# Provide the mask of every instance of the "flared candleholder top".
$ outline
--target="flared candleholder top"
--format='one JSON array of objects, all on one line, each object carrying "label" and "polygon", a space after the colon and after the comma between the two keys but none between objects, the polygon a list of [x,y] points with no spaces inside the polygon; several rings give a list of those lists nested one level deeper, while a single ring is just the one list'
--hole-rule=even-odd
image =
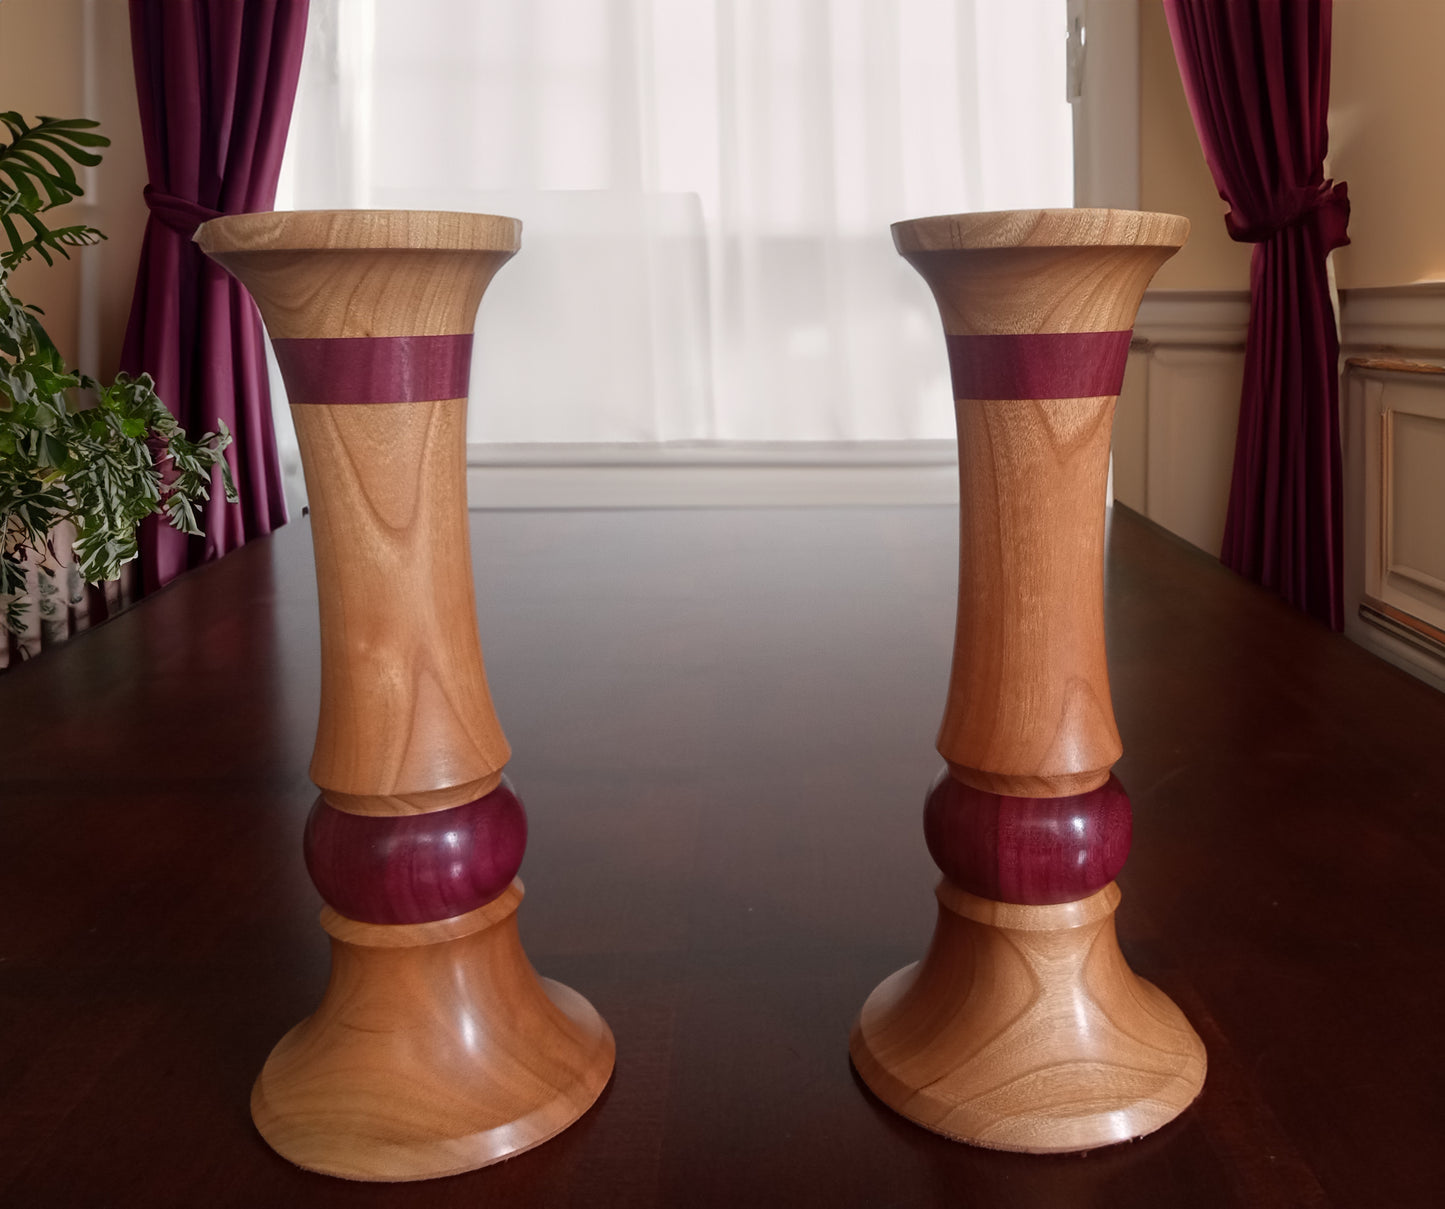
[{"label": "flared candleholder top", "polygon": [[1102,555],[1105,492],[1114,401],[1121,387],[1136,311],[1151,277],[1186,239],[1189,222],[1176,216],[1104,210],[1038,210],[929,217],[893,225],[894,245],[930,285],[942,318],[957,410],[962,504],[960,587],[953,678],[937,746],[957,778],[981,790],[1024,796],[1080,793],[1100,787],[1122,751],[1113,716],[1103,644]]}]

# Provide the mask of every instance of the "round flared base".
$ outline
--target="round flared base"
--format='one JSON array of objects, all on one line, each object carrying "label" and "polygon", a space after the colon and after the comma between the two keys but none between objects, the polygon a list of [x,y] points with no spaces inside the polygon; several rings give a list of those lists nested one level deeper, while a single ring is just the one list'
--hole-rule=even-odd
[{"label": "round flared base", "polygon": [[888,977],[869,997],[852,1032],[850,1054],[861,1079],[885,1104],[910,1120],[950,1138],[989,1148],[1034,1153],[1075,1152],[1123,1142],[1153,1132],[1180,1114],[1200,1094],[1207,1064],[1203,1044],[1172,1000],[1130,970],[1118,948],[1113,917],[1120,895],[1114,884],[1079,902],[1039,907],[995,903],[968,894],[944,881],[939,887],[939,920],[926,958]]},{"label": "round flared base", "polygon": [[[545,1142],[579,1119],[600,1095],[612,1072],[616,1047],[607,1025],[582,995],[533,973],[516,935],[515,912],[522,889],[516,881],[499,899],[467,916],[440,924],[391,928],[327,919],[333,945],[332,978],[319,1009],[278,1042],[254,1086],[250,1111],[260,1134],[274,1150],[300,1167],[343,1178],[372,1181],[418,1180],[456,1174],[504,1160]],[[427,928],[445,937],[426,942]]]}]

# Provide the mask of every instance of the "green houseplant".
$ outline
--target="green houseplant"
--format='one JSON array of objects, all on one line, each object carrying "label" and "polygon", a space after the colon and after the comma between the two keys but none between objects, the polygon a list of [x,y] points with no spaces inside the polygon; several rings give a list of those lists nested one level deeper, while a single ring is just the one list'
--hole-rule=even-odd
[{"label": "green houseplant", "polygon": [[[232,438],[222,422],[216,432],[191,440],[157,396],[150,375],[120,375],[108,386],[69,369],[43,326],[40,309],[17,300],[8,289],[9,274],[21,263],[35,256],[47,262],[105,238],[97,229],[84,225],[50,226],[41,215],[82,195],[75,166],[96,166],[108,141],[90,120],[40,117],[32,125],[15,112],[0,112],[0,229],[5,239],[0,245],[0,600],[4,600],[3,627],[18,634],[25,626],[27,563],[53,582],[60,568],[52,536],[63,522],[74,526],[73,565],[87,583],[116,578],[122,565],[138,556],[137,525],[158,511],[179,531],[200,534],[194,504],[209,497],[212,470],[219,466],[227,500],[238,498],[223,453]],[[88,406],[77,405],[80,395],[89,395]]]}]

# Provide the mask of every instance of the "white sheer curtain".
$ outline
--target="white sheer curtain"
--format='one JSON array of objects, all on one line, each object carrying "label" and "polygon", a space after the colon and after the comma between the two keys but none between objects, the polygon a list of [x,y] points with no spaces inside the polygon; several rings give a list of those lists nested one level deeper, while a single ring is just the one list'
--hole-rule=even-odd
[{"label": "white sheer curtain", "polygon": [[887,225],[900,218],[965,210],[1071,204],[1071,114],[1065,96],[1065,0],[1050,0],[315,0],[278,208],[385,207],[483,210],[524,219],[523,250],[490,286],[479,327],[469,438],[475,442],[833,441],[948,437],[952,408],[935,310],[923,284],[893,251]]}]

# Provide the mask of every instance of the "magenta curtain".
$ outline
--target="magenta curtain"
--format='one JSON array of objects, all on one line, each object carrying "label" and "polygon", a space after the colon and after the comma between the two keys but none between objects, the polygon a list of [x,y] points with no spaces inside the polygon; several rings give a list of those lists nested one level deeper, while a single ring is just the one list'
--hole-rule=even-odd
[{"label": "magenta curtain", "polygon": [[227,505],[217,489],[201,515],[204,539],[189,539],[153,517],[141,529],[141,564],[144,590],[154,590],[188,567],[215,557],[285,523],[286,510],[272,424],[261,321],[246,291],[190,242],[198,223],[218,215],[272,209],[298,80],[309,0],[130,0],[132,48],[149,181],[145,196],[150,210],[121,362],[123,370],[152,374],[159,394],[191,436],[215,429],[218,418],[230,427],[236,439],[228,454],[241,502]]},{"label": "magenta curtain", "polygon": [[1172,41],[1196,129],[1220,196],[1231,206],[1225,223],[1232,239],[1252,243],[1250,312],[1243,388],[1222,562],[1340,630],[1343,624],[1341,462],[1338,413],[1338,336],[1328,290],[1325,255],[1345,243],[1349,209],[1346,187],[1324,179],[1330,73],[1332,0],[1164,0]]}]

